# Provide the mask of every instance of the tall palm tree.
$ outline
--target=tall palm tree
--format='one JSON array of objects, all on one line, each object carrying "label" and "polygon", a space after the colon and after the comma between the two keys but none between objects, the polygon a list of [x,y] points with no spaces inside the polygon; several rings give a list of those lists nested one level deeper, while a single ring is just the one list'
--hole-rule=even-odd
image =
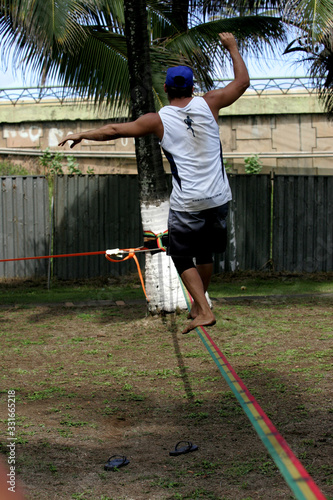
[{"label": "tall palm tree", "polygon": [[[131,99],[132,119],[135,120],[144,114],[151,112],[155,112],[155,108],[149,48],[149,41],[147,27],[147,17],[146,4],[145,0],[124,0],[125,26],[125,32],[127,45],[128,59],[128,65]],[[140,167],[138,172],[139,178],[141,197],[141,201],[148,203],[152,201],[164,201],[167,189],[162,162],[162,157],[157,136],[150,135],[136,139],[136,156]]]}]

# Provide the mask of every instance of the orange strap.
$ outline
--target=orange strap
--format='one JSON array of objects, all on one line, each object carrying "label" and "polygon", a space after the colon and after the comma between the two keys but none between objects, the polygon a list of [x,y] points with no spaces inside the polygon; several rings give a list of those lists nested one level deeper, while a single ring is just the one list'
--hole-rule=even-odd
[{"label": "orange strap", "polygon": [[68,254],[50,255],[44,256],[26,257],[6,259],[0,259],[0,262],[7,262],[24,260],[45,259],[67,257],[85,256],[105,254],[105,256],[109,261],[114,262],[122,262],[132,258],[134,259],[137,266],[138,271],[142,287],[147,300],[149,302],[146,292],[143,278],[139,263],[137,258],[135,254],[136,251],[140,252],[144,251],[150,251],[152,250],[145,247],[138,247],[140,248],[123,249],[120,251],[128,252],[127,256],[121,259],[113,259],[107,254],[103,251],[90,252],[74,253]]},{"label": "orange strap", "polygon": [[131,258],[133,258],[136,264],[139,276],[141,282],[142,288],[146,297],[147,302],[149,302],[144,284],[144,282],[139,262],[135,254],[136,249],[137,250],[141,250],[141,248],[132,248],[128,249],[121,249],[124,251],[128,252],[128,254],[126,257],[117,259],[112,259],[108,254],[104,254],[108,261],[115,262],[123,262]]}]

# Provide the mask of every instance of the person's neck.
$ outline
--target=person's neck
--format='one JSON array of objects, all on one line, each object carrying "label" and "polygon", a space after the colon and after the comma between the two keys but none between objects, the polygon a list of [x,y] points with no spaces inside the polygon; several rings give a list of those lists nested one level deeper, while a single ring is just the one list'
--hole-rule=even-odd
[{"label": "person's neck", "polygon": [[174,98],[169,100],[170,105],[182,108],[186,106],[192,100],[193,96],[189,97]]}]

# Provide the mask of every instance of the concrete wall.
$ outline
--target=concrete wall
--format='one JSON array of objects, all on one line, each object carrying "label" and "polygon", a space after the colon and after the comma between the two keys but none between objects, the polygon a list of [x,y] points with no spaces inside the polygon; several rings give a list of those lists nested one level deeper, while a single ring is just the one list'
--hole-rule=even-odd
[{"label": "concrete wall", "polygon": [[[333,122],[328,121],[315,95],[302,95],[289,93],[285,95],[257,94],[249,90],[240,100],[220,112],[220,132],[224,153],[224,157],[230,171],[236,173],[244,173],[244,158],[258,154],[264,166],[262,173],[274,172],[280,174],[313,174],[328,175],[333,174]],[[54,151],[61,151],[75,156],[83,173],[90,167],[97,173],[136,173],[136,165],[133,139],[120,139],[103,143],[84,142],[73,150],[57,148],[57,144],[67,133],[94,128],[114,119],[108,111],[95,108],[88,104],[61,103],[53,101],[37,103],[26,102],[0,105],[0,158],[8,158],[15,163],[25,164],[32,172],[44,173],[38,166],[38,157],[47,147]],[[169,171],[166,161],[165,168]]]}]

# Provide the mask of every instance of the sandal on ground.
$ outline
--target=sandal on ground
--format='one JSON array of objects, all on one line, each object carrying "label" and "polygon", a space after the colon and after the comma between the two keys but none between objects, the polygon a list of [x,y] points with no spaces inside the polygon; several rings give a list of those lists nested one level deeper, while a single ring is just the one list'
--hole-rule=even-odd
[{"label": "sandal on ground", "polygon": [[[170,451],[169,454],[171,456],[176,456],[198,450],[198,446],[193,444],[189,441],[181,441],[177,443],[174,450]],[[182,443],[186,444],[186,446],[180,447],[179,445],[183,444]]]},{"label": "sandal on ground", "polygon": [[131,462],[125,457],[127,456],[113,455],[108,460],[104,467],[104,470],[110,471],[114,471],[118,469],[123,466],[127,465]]}]

